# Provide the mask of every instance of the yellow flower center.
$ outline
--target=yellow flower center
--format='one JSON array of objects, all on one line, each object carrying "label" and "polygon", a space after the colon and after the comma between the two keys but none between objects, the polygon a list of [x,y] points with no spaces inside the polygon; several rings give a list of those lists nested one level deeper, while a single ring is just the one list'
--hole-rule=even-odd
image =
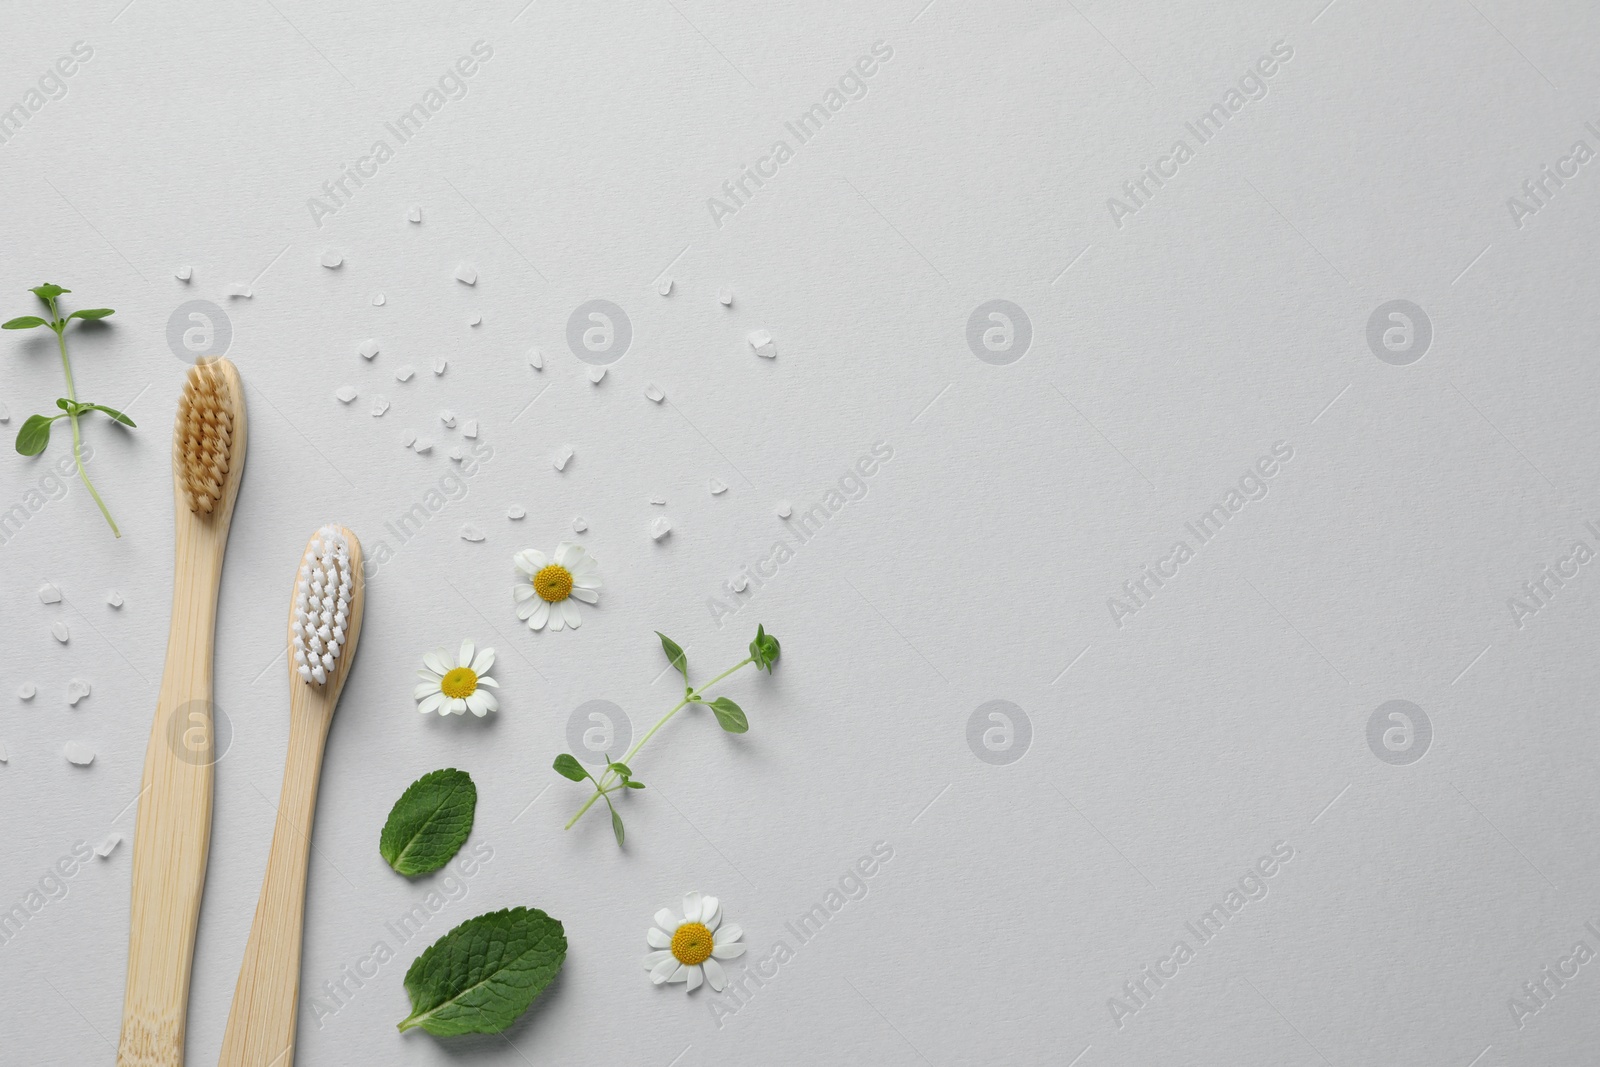
[{"label": "yellow flower center", "polygon": [[477,674],[468,667],[458,667],[449,671],[442,679],[440,689],[444,696],[454,699],[463,699],[473,694],[477,687]]},{"label": "yellow flower center", "polygon": [[674,934],[671,943],[671,952],[679,962],[691,966],[701,964],[712,955],[714,944],[712,931],[700,922],[682,924]]},{"label": "yellow flower center", "polygon": [[556,603],[569,598],[573,585],[573,576],[565,567],[552,563],[539,570],[532,580],[533,587],[538,596],[549,603]]}]

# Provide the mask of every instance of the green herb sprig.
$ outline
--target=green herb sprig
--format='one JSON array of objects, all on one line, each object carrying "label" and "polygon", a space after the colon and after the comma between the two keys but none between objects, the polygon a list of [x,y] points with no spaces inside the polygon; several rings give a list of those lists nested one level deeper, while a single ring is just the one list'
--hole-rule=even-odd
[{"label": "green herb sprig", "polygon": [[565,826],[569,830],[599,799],[604,799],[610,809],[612,826],[619,848],[624,842],[624,823],[608,794],[626,789],[644,789],[645,785],[634,778],[630,765],[635,756],[656,733],[683,708],[692,704],[701,704],[710,708],[722,729],[731,733],[745,733],[749,727],[746,715],[736,703],[727,697],[705,698],[706,691],[747,665],[771,672],[780,655],[780,643],[759,624],[756,636],[749,645],[749,656],[697,688],[690,684],[686,656],[678,644],[658,631],[657,636],[670,663],[682,675],[685,685],[685,696],[630,748],[622,759],[609,762],[597,779],[572,754],[562,753],[554,759],[553,770],[574,782],[591,781],[595,791]]},{"label": "green herb sprig", "polygon": [[50,282],[30,289],[49,310],[49,319],[32,316],[17,317],[0,324],[0,329],[19,330],[46,327],[56,333],[68,396],[55,400],[62,413],[51,416],[37,414],[29,417],[20,428],[15,443],[16,451],[23,456],[37,455],[47,447],[53,422],[62,418],[69,418],[72,429],[74,457],[80,477],[115,535],[120,538],[120,532],[108,509],[90,481],[82,459],[79,415],[95,410],[128,427],[136,427],[134,421],[122,412],[104,405],[78,401],[65,340],[65,333],[70,320],[101,320],[115,313],[110,308],[80,309],[63,318],[58,305],[59,297],[72,291]]}]

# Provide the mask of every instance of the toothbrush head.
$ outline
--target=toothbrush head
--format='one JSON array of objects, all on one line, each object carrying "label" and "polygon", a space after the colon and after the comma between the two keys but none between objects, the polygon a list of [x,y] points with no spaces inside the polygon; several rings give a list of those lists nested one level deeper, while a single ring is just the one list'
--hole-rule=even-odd
[{"label": "toothbrush head", "polygon": [[228,360],[218,359],[202,361],[190,369],[179,401],[174,436],[174,472],[191,512],[202,519],[231,508],[229,477],[243,464],[244,426],[242,389],[236,369]]},{"label": "toothbrush head", "polygon": [[355,627],[359,626],[357,579],[353,570],[351,540],[340,527],[327,525],[318,530],[308,544],[298,573],[291,626],[293,668],[304,682],[321,688],[348,660]]}]

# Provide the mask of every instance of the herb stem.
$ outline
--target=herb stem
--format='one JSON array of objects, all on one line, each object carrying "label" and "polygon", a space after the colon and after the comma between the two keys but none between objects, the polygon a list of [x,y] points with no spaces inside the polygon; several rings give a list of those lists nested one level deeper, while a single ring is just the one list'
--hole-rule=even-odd
[{"label": "herb stem", "polygon": [[[74,458],[80,478],[116,537],[120,539],[120,531],[112,516],[87,475],[81,452],[81,437],[78,417],[75,410],[67,413],[72,429]],[[58,345],[67,387],[67,399],[76,407],[77,401],[74,380],[64,338],[66,323],[61,317],[56,301],[53,297],[48,302],[52,315],[51,327],[58,336]]]},{"label": "herb stem", "polygon": [[[660,729],[688,704],[700,702],[705,692],[718,683],[754,661],[753,657],[747,657],[735,665],[696,688],[689,689],[682,700],[669,711],[638,741],[633,745],[619,762],[630,766],[633,758]],[[599,779],[595,780],[596,791],[583,805],[566,825],[565,829],[570,829],[587,811],[598,800],[611,790],[606,788],[608,779],[613,773],[608,766]]]}]

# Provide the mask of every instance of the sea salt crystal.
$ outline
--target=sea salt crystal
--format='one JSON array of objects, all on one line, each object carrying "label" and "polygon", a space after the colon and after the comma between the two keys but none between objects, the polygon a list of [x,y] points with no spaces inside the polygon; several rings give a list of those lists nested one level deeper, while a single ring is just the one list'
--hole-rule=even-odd
[{"label": "sea salt crystal", "polygon": [[66,690],[66,703],[70,706],[75,706],[80,701],[90,695],[91,691],[90,683],[80,678],[74,678],[69,681]]},{"label": "sea salt crystal", "polygon": [[343,261],[341,253],[331,250],[327,250],[322,253],[319,260],[322,266],[329,269],[335,269],[341,266]]},{"label": "sea salt crystal", "polygon": [[123,839],[119,833],[111,832],[93,851],[96,856],[104,859],[109,857]]},{"label": "sea salt crystal", "polygon": [[475,314],[467,320],[468,327],[476,327],[482,324],[483,318],[481,314]]},{"label": "sea salt crystal", "polygon": [[20,699],[25,701],[32,700],[37,693],[37,688],[33,683],[28,682],[22,684],[17,691],[17,695]]},{"label": "sea salt crystal", "polygon": [[356,398],[357,392],[353,386],[347,385],[343,385],[336,390],[335,395],[340,402],[348,404]]},{"label": "sea salt crystal", "polygon": [[413,224],[421,223],[422,219],[422,213],[419,206],[412,206],[408,214],[408,220]]},{"label": "sea salt crystal", "polygon": [[552,461],[555,469],[562,472],[574,454],[574,449],[569,445],[565,445],[557,452]]},{"label": "sea salt crystal", "polygon": [[711,494],[715,496],[724,493],[728,489],[727,485],[717,478],[711,478],[709,481],[709,489]]},{"label": "sea salt crystal", "polygon": [[456,426],[457,416],[452,410],[447,409],[440,411],[439,416],[440,421],[447,427],[452,427]]},{"label": "sea salt crystal", "polygon": [[742,574],[732,580],[732,587],[735,592],[743,592],[748,586],[748,579]]},{"label": "sea salt crystal", "polygon": [[649,498],[649,503],[653,505],[664,506],[667,502],[665,498],[659,495],[655,495]]},{"label": "sea salt crystal", "polygon": [[381,417],[388,409],[390,405],[385,397],[379,395],[374,397],[374,399],[370,412],[373,417]]},{"label": "sea salt crystal", "polygon": [[432,450],[434,443],[432,439],[425,437],[418,437],[413,447],[415,452],[419,454],[427,454]]},{"label": "sea salt crystal", "polygon": [[513,520],[519,520],[525,517],[526,513],[525,509],[520,505],[513,504],[507,510],[507,518]]},{"label": "sea salt crystal", "polygon": [[778,517],[786,519],[790,517],[792,513],[792,507],[789,501],[785,500],[779,502],[776,508],[776,513]]},{"label": "sea salt crystal", "polygon": [[588,528],[588,524],[585,518],[581,516],[577,516],[573,520],[571,525],[574,532],[579,533],[585,532]]},{"label": "sea salt crystal", "polygon": [[668,296],[671,292],[673,287],[673,281],[670,277],[661,279],[658,285],[657,290],[660,295],[664,297]]},{"label": "sea salt crystal", "polygon": [[603,366],[591,366],[588,371],[589,380],[594,384],[599,384],[605,377],[607,372],[607,368]]},{"label": "sea salt crystal", "polygon": [[436,376],[443,375],[447,369],[448,361],[442,357],[434,359],[432,366],[433,372]]},{"label": "sea salt crystal", "polygon": [[733,294],[731,289],[724,287],[718,291],[718,299],[721,304],[725,306],[730,306],[733,301]]},{"label": "sea salt crystal", "polygon": [[370,338],[362,342],[358,350],[360,355],[369,361],[379,353],[379,344],[376,338]]},{"label": "sea salt crystal", "polygon": [[371,302],[373,306],[382,306],[386,303],[386,299],[383,293],[379,292],[374,295]]},{"label": "sea salt crystal", "polygon": [[417,434],[413,431],[408,429],[403,433],[402,442],[403,447],[410,448],[414,445],[417,439]]},{"label": "sea salt crystal", "polygon": [[179,267],[175,270],[174,275],[179,281],[189,282],[192,278],[193,274],[192,267],[187,265]]},{"label": "sea salt crystal", "polygon": [[670,534],[672,530],[672,523],[664,516],[659,516],[651,524],[650,532],[653,540],[659,541]]},{"label": "sea salt crystal", "polygon": [[59,603],[62,598],[60,590],[52,583],[47,581],[39,589],[38,594],[40,601],[45,604],[52,604]]},{"label": "sea salt crystal", "polygon": [[52,624],[51,630],[52,634],[58,642],[65,644],[69,641],[70,636],[68,628],[65,622],[58,621]]},{"label": "sea salt crystal", "polygon": [[749,333],[748,338],[749,343],[758,355],[770,359],[775,358],[777,354],[770,331],[763,329],[759,329]]},{"label": "sea salt crystal", "polygon": [[0,763],[7,763],[9,758],[6,750],[3,744],[0,744]]},{"label": "sea salt crystal", "polygon": [[10,420],[10,412],[8,406],[1,402],[0,403],[0,423],[8,423]]},{"label": "sea salt crystal", "polygon": [[470,264],[463,262],[456,269],[454,276],[456,280],[469,286],[475,286],[478,276],[476,269]]},{"label": "sea salt crystal", "polygon": [[89,766],[94,760],[96,755],[93,749],[77,741],[68,741],[64,747],[64,754],[66,759],[75,765],[82,766]]},{"label": "sea salt crystal", "polygon": [[466,452],[463,446],[453,446],[450,451],[449,456],[451,460],[459,462],[466,458]]},{"label": "sea salt crystal", "polygon": [[106,602],[111,608],[119,608],[123,606],[124,601],[122,595],[117,590],[112,590],[107,593]]},{"label": "sea salt crystal", "polygon": [[249,285],[242,283],[233,283],[228,288],[227,295],[231,298],[238,298],[249,299],[253,298],[253,292]]},{"label": "sea salt crystal", "polygon": [[477,419],[468,419],[462,425],[462,434],[465,438],[474,439],[478,438],[479,428],[479,424]]},{"label": "sea salt crystal", "polygon": [[652,383],[647,386],[645,390],[645,394],[648,399],[653,402],[659,404],[663,402],[665,398],[664,390]]},{"label": "sea salt crystal", "polygon": [[484,541],[485,535],[479,528],[470,523],[465,525],[461,528],[460,535],[462,539],[474,543]]},{"label": "sea salt crystal", "polygon": [[527,364],[536,370],[542,370],[544,365],[542,353],[539,348],[535,347],[529,349],[526,354]]},{"label": "sea salt crystal", "polygon": [[395,376],[396,380],[403,383],[410,380],[413,376],[415,372],[413,367],[408,364],[402,366],[396,371]]}]

